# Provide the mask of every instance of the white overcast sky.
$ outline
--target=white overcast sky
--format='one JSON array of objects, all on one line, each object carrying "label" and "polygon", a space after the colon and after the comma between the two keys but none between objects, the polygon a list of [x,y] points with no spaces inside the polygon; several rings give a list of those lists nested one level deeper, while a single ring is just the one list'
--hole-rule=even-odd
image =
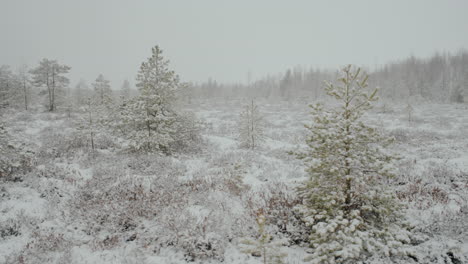
[{"label": "white overcast sky", "polygon": [[277,73],[295,65],[329,67],[351,63],[373,67],[379,64],[413,55],[427,57],[438,51],[456,52],[468,47],[468,0],[353,0],[331,1],[221,0],[169,0],[165,1],[151,0],[143,1],[133,0],[0,0],[0,64],[9,64],[14,68],[21,64],[36,65],[41,58],[55,59],[72,67],[70,74],[73,84],[81,77],[90,83],[101,73],[110,79],[114,88],[119,88],[123,80],[127,78],[133,83],[139,64],[149,56],[151,47],[157,44],[161,46],[172,67],[184,81],[204,81],[210,77],[221,82],[246,82],[248,70],[256,79],[268,73]]}]

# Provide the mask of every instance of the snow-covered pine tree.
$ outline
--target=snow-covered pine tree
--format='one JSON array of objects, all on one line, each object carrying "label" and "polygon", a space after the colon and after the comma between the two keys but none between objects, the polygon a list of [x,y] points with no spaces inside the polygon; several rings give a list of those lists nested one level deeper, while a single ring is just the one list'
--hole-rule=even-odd
[{"label": "snow-covered pine tree", "polygon": [[48,100],[47,99],[48,106],[48,110],[52,112],[56,110],[57,104],[57,100],[58,96],[63,89],[68,85],[69,79],[64,76],[72,68],[66,65],[61,65],[55,60],[44,59],[39,62],[39,66],[38,66],[30,71],[33,77],[33,82],[36,87],[46,86],[47,90]]},{"label": "snow-covered pine tree", "polygon": [[98,76],[93,84],[94,90],[97,98],[96,102],[100,105],[105,105],[109,106],[112,102],[112,91],[111,89],[109,80],[105,79],[103,75],[99,73],[99,76]]},{"label": "snow-covered pine tree", "polygon": [[120,90],[119,99],[120,97],[120,102],[122,103],[126,100],[130,99],[131,94],[131,90],[129,81],[128,80],[124,80]]},{"label": "snow-covered pine tree", "polygon": [[246,105],[242,113],[241,111],[238,127],[239,129],[239,133],[238,137],[242,147],[253,149],[265,140],[264,129],[264,123],[263,118],[260,112],[258,106],[254,103],[253,99],[250,104]]},{"label": "snow-covered pine tree", "polygon": [[320,104],[312,106],[313,124],[305,127],[311,132],[306,141],[309,150],[297,154],[298,158],[303,159],[307,165],[309,179],[300,186],[298,193],[303,202],[298,208],[310,230],[310,244],[312,251],[309,261],[313,263],[354,263],[365,256],[382,253],[386,255],[396,254],[400,245],[408,241],[408,234],[402,227],[402,210],[393,193],[386,188],[384,180],[392,176],[392,156],[385,153],[384,147],[392,140],[379,134],[378,130],[364,124],[361,119],[365,112],[371,108],[371,103],[377,100],[377,89],[368,93],[368,75],[350,65],[343,68],[337,85],[327,83],[326,88],[327,93],[338,101],[340,108],[327,110]]},{"label": "snow-covered pine tree", "polygon": [[244,253],[263,258],[262,259],[262,264],[280,264],[284,263],[283,260],[288,254],[282,252],[279,248],[283,241],[277,241],[273,240],[270,234],[265,230],[266,220],[264,214],[260,213],[257,217],[256,221],[257,223],[259,235],[258,239],[254,240],[250,239],[245,239],[240,241],[241,251]]},{"label": "snow-covered pine tree", "polygon": [[174,106],[180,87],[179,78],[174,71],[168,69],[169,61],[164,59],[162,55],[162,50],[156,45],[152,50],[152,55],[147,61],[142,63],[136,79],[139,96],[128,101],[125,105],[121,107],[119,127],[129,141],[130,147],[137,151],[158,151],[166,154],[170,154],[170,145],[174,142],[177,137],[175,125],[176,124],[178,115],[175,110]]}]

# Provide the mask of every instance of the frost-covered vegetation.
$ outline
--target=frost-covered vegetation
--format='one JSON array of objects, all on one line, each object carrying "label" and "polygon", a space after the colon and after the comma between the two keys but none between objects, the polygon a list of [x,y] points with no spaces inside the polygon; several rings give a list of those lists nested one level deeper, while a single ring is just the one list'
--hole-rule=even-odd
[{"label": "frost-covered vegetation", "polygon": [[377,89],[368,89],[368,75],[358,68],[354,69],[349,65],[343,69],[337,84],[327,83],[326,92],[338,101],[339,108],[331,110],[324,109],[320,104],[312,106],[313,124],[305,126],[311,132],[306,142],[308,150],[297,154],[298,158],[305,160],[309,177],[299,189],[299,195],[303,201],[298,207],[304,221],[310,230],[309,238],[313,253],[308,259],[314,263],[349,263],[363,259],[363,255],[380,253],[387,256],[399,254],[402,245],[410,242],[409,233],[403,225],[404,221],[401,212],[401,207],[395,198],[395,194],[387,189],[386,183],[393,174],[393,163],[394,157],[386,153],[385,149],[392,139],[381,135],[377,129],[364,124],[362,118],[365,112],[371,109],[372,105],[377,99]]},{"label": "frost-covered vegetation", "polygon": [[[395,100],[388,89],[374,90],[373,76],[379,76],[380,72],[366,74],[350,66],[344,68],[338,84],[328,84],[327,88],[311,97],[305,97],[298,87],[306,82],[296,82],[298,76],[289,71],[272,89],[254,82],[255,92],[270,91],[253,101],[251,92],[216,97],[223,87],[204,97],[205,87],[182,84],[157,45],[138,73],[136,90],[126,81],[115,90],[103,75],[99,75],[90,88],[83,79],[71,90],[66,76],[70,67],[45,59],[30,72],[11,73],[6,66],[1,68],[0,183],[0,263],[7,263],[319,263],[468,263],[468,137],[468,106],[463,103],[462,93],[450,104],[430,93],[415,95],[426,88],[411,89],[411,101]],[[461,55],[445,59],[445,65],[466,57]],[[334,80],[336,75],[322,72],[325,80]],[[314,104],[311,115],[308,104]],[[452,87],[460,87],[454,79]],[[451,65],[453,72],[461,70]],[[385,95],[377,102],[378,94]],[[313,91],[320,89],[312,84]]]}]

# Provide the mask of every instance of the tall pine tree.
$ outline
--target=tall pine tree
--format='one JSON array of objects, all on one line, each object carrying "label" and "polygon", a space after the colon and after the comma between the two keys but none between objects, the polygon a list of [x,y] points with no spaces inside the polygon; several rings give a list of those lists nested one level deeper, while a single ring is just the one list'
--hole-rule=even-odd
[{"label": "tall pine tree", "polygon": [[174,71],[168,69],[169,61],[164,59],[162,55],[162,50],[156,45],[152,50],[152,55],[147,61],[142,63],[136,79],[139,96],[128,101],[129,102],[122,106],[121,117],[121,130],[129,141],[131,148],[138,151],[158,151],[167,154],[170,152],[170,145],[176,140],[176,124],[178,115],[175,110],[174,107],[180,87],[179,78]]},{"label": "tall pine tree", "polygon": [[368,75],[349,65],[343,69],[336,85],[327,82],[326,89],[327,93],[338,101],[340,107],[328,110],[319,104],[312,106],[313,124],[305,127],[311,132],[306,142],[309,150],[296,154],[307,163],[309,178],[298,190],[303,202],[299,208],[304,220],[310,228],[310,246],[314,249],[309,260],[315,263],[352,263],[370,254],[381,252],[386,255],[396,254],[399,246],[408,241],[407,233],[401,228],[401,208],[393,193],[388,191],[384,183],[385,179],[392,177],[392,165],[393,156],[386,154],[384,147],[391,143],[391,139],[384,137],[375,129],[363,123],[362,118],[365,112],[371,108],[371,103],[377,100],[377,89],[368,92]]},{"label": "tall pine tree", "polygon": [[33,77],[33,83],[36,87],[40,87],[45,86],[47,89],[48,101],[48,110],[52,112],[56,110],[57,104],[57,100],[58,96],[69,83],[69,79],[64,76],[72,68],[68,66],[59,64],[56,60],[43,59],[39,62],[39,66],[38,66],[30,71]]}]

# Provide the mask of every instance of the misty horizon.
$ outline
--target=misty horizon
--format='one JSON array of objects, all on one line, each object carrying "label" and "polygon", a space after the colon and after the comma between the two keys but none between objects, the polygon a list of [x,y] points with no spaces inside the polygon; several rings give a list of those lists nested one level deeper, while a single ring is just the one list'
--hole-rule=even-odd
[{"label": "misty horizon", "polygon": [[33,69],[42,58],[55,59],[71,67],[70,76],[72,86],[82,78],[91,84],[100,73],[111,81],[113,89],[119,88],[124,80],[128,79],[134,87],[136,72],[152,47],[158,44],[164,51],[164,56],[170,60],[170,68],[180,75],[182,81],[198,83],[211,79],[224,83],[247,83],[249,74],[252,81],[269,75],[276,75],[296,66],[306,68],[334,69],[347,64],[356,64],[372,70],[384,64],[414,56],[418,58],[428,58],[437,52],[454,54],[468,47],[468,19],[464,13],[468,6],[466,1],[395,1],[389,2],[359,1],[351,3],[337,1],[327,2],[313,2],[299,1],[294,3],[261,1],[253,3],[245,1],[233,3],[213,1],[174,3],[159,1],[143,1],[136,3],[128,3],[124,1],[100,2],[84,1],[69,3],[53,0],[39,2],[29,1],[4,1],[1,17],[3,48],[0,52],[0,63],[11,65],[14,70],[24,63]]}]

